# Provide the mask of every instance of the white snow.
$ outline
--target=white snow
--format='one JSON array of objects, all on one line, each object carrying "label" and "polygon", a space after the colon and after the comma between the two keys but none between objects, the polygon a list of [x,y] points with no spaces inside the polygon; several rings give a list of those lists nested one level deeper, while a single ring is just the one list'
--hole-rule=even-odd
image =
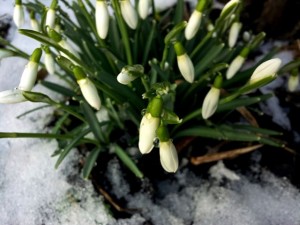
[{"label": "white snow", "polygon": [[[146,188],[136,193],[131,193],[130,188],[120,170],[119,162],[115,159],[109,162],[107,178],[111,183],[112,191],[117,198],[123,198],[129,203],[126,207],[140,209],[131,218],[115,220],[108,211],[107,207],[103,202],[103,198],[96,193],[91,183],[80,176],[77,164],[79,157],[75,150],[66,159],[58,170],[54,170],[55,158],[49,157],[57,147],[57,142],[53,140],[23,139],[0,139],[0,224],[7,225],[72,225],[93,225],[100,224],[107,225],[137,225],[146,224],[163,225],[184,225],[188,224],[201,225],[300,225],[300,195],[299,190],[290,184],[288,180],[277,177],[271,173],[260,168],[254,168],[252,177],[247,177],[237,171],[230,170],[221,162],[210,169],[210,179],[200,178],[187,169],[182,169],[167,179],[158,183],[152,192]],[[16,119],[18,115],[40,105],[35,103],[27,102],[13,105],[0,105],[0,132],[47,132],[47,123],[51,120],[53,109],[49,107]],[[26,60],[15,58],[1,60],[0,68],[0,91],[13,88],[17,85],[25,64]],[[12,30],[11,35],[13,43],[29,53],[37,44],[23,38]],[[11,8],[11,1],[0,0],[0,15],[7,9]],[[33,90],[48,94],[56,99],[60,98],[38,84]],[[59,82],[56,77],[49,77],[49,79]],[[143,183],[147,187],[147,178]]]}]

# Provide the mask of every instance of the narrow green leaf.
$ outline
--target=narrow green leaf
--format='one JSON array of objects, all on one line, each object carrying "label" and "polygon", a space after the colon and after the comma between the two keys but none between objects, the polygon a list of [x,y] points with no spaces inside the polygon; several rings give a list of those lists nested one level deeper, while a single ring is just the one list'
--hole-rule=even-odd
[{"label": "narrow green leaf", "polygon": [[36,92],[24,91],[22,93],[25,98],[29,101],[34,102],[39,102],[46,103],[52,105],[58,104],[54,101],[48,96],[44,94]]},{"label": "narrow green leaf", "polygon": [[101,149],[102,148],[98,147],[94,149],[89,153],[89,154],[86,159],[83,169],[83,176],[86,180],[90,174],[92,169],[94,166],[99,154],[101,150]]},{"label": "narrow green leaf", "polygon": [[116,145],[114,145],[113,148],[116,154],[120,159],[128,168],[130,170],[139,178],[143,178],[144,175],[143,174],[138,168],[134,162],[128,155],[120,146]]}]

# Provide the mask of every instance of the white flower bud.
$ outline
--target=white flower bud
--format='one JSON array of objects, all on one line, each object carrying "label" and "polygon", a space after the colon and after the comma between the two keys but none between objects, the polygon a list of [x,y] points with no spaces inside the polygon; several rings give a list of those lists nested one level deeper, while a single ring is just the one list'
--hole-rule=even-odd
[{"label": "white flower bud", "polygon": [[217,108],[219,100],[220,94],[220,89],[215,87],[211,87],[211,88],[207,94],[203,102],[202,109],[202,115],[203,119],[207,119],[212,116],[215,112]]},{"label": "white flower bud", "polygon": [[87,102],[94,108],[98,110],[100,109],[101,105],[101,100],[98,94],[97,88],[95,86],[90,79],[86,78],[78,80],[77,81],[77,82],[81,90],[82,94]]},{"label": "white flower bud", "polygon": [[202,13],[196,10],[194,10],[194,11],[189,19],[188,23],[185,29],[185,38],[188,40],[192,39],[195,35],[199,29],[200,25],[201,25]]},{"label": "white flower bud", "polygon": [[242,25],[240,22],[235,22],[231,25],[230,29],[229,34],[228,44],[230,48],[234,47],[234,45],[235,45],[238,38],[239,33],[241,29]]},{"label": "white flower bud", "polygon": [[174,145],[170,139],[168,141],[159,143],[159,148],[160,160],[161,164],[165,171],[174,173],[177,171],[178,167],[178,157],[176,149]]},{"label": "white flower bud", "polygon": [[227,68],[226,77],[228,79],[230,79],[239,71],[243,64],[245,60],[245,58],[240,55],[238,55],[231,63],[229,66],[228,70]]},{"label": "white flower bud", "polygon": [[151,2],[149,1],[151,0],[140,0],[138,6],[138,10],[139,14],[142,19],[146,19],[146,18],[148,15],[149,10]]},{"label": "white flower bud", "polygon": [[153,142],[156,136],[156,131],[160,123],[160,118],[156,117],[153,117],[150,113],[146,113],[143,117],[140,124],[139,138],[139,142],[138,144],[140,151],[142,154],[146,154],[150,152],[153,148],[154,146]]},{"label": "white flower bud", "polygon": [[97,32],[100,37],[100,38],[105,39],[107,35],[109,27],[109,15],[107,6],[105,1],[101,0],[97,0],[96,2],[95,13],[96,24]]},{"label": "white flower bud", "polygon": [[195,74],[194,69],[193,63],[192,62],[189,56],[185,53],[177,57],[177,61],[178,67],[182,75],[188,83],[193,83]]},{"label": "white flower bud", "polygon": [[36,19],[30,19],[30,23],[33,30],[39,32],[40,32],[40,28],[38,23]]},{"label": "white flower bud", "polygon": [[290,92],[294,92],[297,88],[299,84],[299,75],[290,75],[288,79],[288,89]]},{"label": "white flower bud", "polygon": [[27,91],[31,91],[34,86],[34,85],[36,81],[38,69],[38,63],[33,61],[29,61],[27,65],[26,65],[21,77],[21,79],[18,87],[20,90]]},{"label": "white flower bud", "polygon": [[129,75],[128,72],[122,70],[118,75],[117,77],[117,81],[122,84],[127,85],[136,78],[134,77]]},{"label": "white flower bud", "polygon": [[137,13],[136,12],[134,8],[131,4],[129,0],[123,0],[121,1],[120,2],[121,12],[124,19],[128,26],[132,29],[136,29],[138,21]]},{"label": "white flower bud", "polygon": [[46,20],[45,25],[51,28],[54,28],[55,22],[55,17],[56,17],[55,13],[56,13],[54,9],[50,8],[49,8],[46,15]]},{"label": "white flower bud", "polygon": [[55,62],[53,57],[51,53],[46,53],[45,56],[45,64],[46,70],[47,70],[49,74],[54,74],[55,72]]},{"label": "white flower bud", "polygon": [[244,31],[243,34],[243,39],[245,42],[249,42],[251,38],[251,34],[247,31]]},{"label": "white flower bud", "polygon": [[22,5],[16,4],[14,7],[14,11],[13,18],[14,22],[19,29],[24,23],[24,13]]},{"label": "white flower bud", "polygon": [[271,59],[259,65],[255,70],[251,76],[249,82],[249,84],[252,84],[257,82],[265,78],[270,77],[274,77],[279,69],[281,64],[281,60],[278,58],[273,58],[275,59]]},{"label": "white flower bud", "polygon": [[9,104],[22,102],[26,101],[26,100],[22,94],[22,91],[18,89],[13,89],[11,90],[1,91],[0,94],[0,103]]}]

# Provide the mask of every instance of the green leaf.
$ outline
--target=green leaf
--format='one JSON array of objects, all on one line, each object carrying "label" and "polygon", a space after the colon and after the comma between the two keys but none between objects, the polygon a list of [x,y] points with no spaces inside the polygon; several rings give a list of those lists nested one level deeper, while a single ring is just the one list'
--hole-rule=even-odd
[{"label": "green leaf", "polygon": [[48,96],[44,94],[36,92],[24,91],[22,93],[25,98],[29,101],[34,102],[39,102],[46,103],[52,105],[58,104],[54,101]]},{"label": "green leaf", "polygon": [[86,180],[90,174],[91,171],[94,166],[99,154],[101,150],[101,149],[102,148],[98,147],[94,149],[89,153],[89,154],[86,159],[86,161],[83,168],[83,176]]},{"label": "green leaf", "polygon": [[123,149],[119,146],[115,144],[114,146],[113,144],[113,148],[116,154],[120,159],[128,168],[130,170],[139,178],[143,178],[144,175],[143,174],[138,168],[134,162]]}]

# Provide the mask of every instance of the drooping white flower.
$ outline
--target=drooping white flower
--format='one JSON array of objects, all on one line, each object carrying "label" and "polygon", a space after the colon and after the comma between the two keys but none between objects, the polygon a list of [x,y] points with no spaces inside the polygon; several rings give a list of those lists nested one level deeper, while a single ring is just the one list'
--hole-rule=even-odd
[{"label": "drooping white flower", "polygon": [[249,84],[252,84],[257,82],[268,77],[274,77],[279,69],[282,61],[278,58],[274,58],[264,62],[257,67],[251,76],[249,82]]},{"label": "drooping white flower", "polygon": [[96,3],[95,12],[96,26],[97,32],[100,37],[100,38],[105,39],[107,35],[109,27],[109,15],[107,5],[105,1],[103,0],[97,0]]},{"label": "drooping white flower", "polygon": [[293,74],[289,76],[288,81],[288,89],[290,92],[294,92],[297,88],[299,84],[299,75],[297,74],[295,75]]},{"label": "drooping white flower", "polygon": [[234,45],[235,45],[238,38],[239,33],[241,29],[242,25],[240,22],[234,22],[231,26],[229,31],[229,35],[228,44],[230,48],[234,47]]},{"label": "drooping white flower", "polygon": [[142,65],[137,64],[135,65],[129,66],[129,65],[122,68],[121,72],[118,74],[117,78],[118,82],[122,84],[127,85],[134,80],[140,76],[144,73],[144,69]]},{"label": "drooping white flower", "polygon": [[194,80],[195,73],[193,64],[190,58],[186,53],[181,43],[179,42],[177,42],[174,44],[175,52],[176,50],[178,69],[179,67],[180,72],[187,82],[192,83]]},{"label": "drooping white flower", "polygon": [[22,94],[22,91],[18,89],[11,89],[13,90],[9,90],[1,91],[0,94],[0,103],[9,104],[22,102],[26,101],[26,100]]},{"label": "drooping white flower", "polygon": [[178,167],[178,157],[176,149],[170,138],[168,141],[159,143],[159,148],[160,160],[161,164],[165,171],[172,173],[174,173],[177,171]]},{"label": "drooping white flower", "polygon": [[156,136],[156,131],[158,127],[160,122],[160,118],[156,117],[153,117],[148,111],[143,117],[140,124],[139,137],[139,141],[138,145],[141,153],[143,154],[147,154],[148,153],[153,149],[154,145],[153,143]]},{"label": "drooping white flower", "polygon": [[226,72],[226,77],[227,79],[231,79],[241,68],[245,61],[245,58],[243,56],[239,55],[238,55],[231,63],[228,68]]},{"label": "drooping white flower", "polygon": [[78,80],[77,81],[78,84],[82,93],[82,94],[87,102],[94,108],[98,110],[100,109],[101,105],[101,100],[98,93],[97,89],[91,80],[86,77],[87,78],[85,78]]},{"label": "drooping white flower", "polygon": [[24,23],[24,13],[22,3],[20,0],[18,1],[16,1],[14,8],[13,20],[17,27],[20,28]]},{"label": "drooping white flower", "polygon": [[148,16],[149,9],[151,4],[151,0],[140,0],[138,4],[138,11],[140,16],[143,20],[147,18],[146,17]]},{"label": "drooping white flower", "polygon": [[39,32],[40,30],[39,24],[38,23],[36,19],[30,19],[30,23],[33,30]]},{"label": "drooping white flower", "polygon": [[132,29],[136,29],[138,21],[138,19],[136,11],[132,5],[131,4],[129,0],[121,0],[120,3],[121,13],[127,25]]},{"label": "drooping white flower", "polygon": [[188,40],[192,39],[195,35],[199,29],[199,28],[201,24],[202,17],[202,13],[196,10],[194,10],[194,11],[189,19],[189,20],[185,29],[185,38]]},{"label": "drooping white flower", "polygon": [[25,68],[22,74],[20,82],[18,88],[19,89],[23,91],[31,91],[36,81],[38,69],[38,64],[40,60],[42,52],[43,51],[39,48],[38,48],[36,49],[35,49],[30,58],[30,60],[25,67]]},{"label": "drooping white flower", "polygon": [[51,53],[45,53],[45,64],[46,70],[47,70],[49,74],[54,74],[55,72],[55,62],[53,57]]},{"label": "drooping white flower", "polygon": [[212,116],[215,112],[217,108],[219,100],[220,94],[220,89],[215,87],[211,87],[211,88],[207,94],[203,102],[202,109],[202,115],[203,119],[207,119]]},{"label": "drooping white flower", "polygon": [[224,15],[228,13],[233,9],[237,7],[236,6],[240,3],[240,0],[230,0],[223,8],[221,12],[220,16]]},{"label": "drooping white flower", "polygon": [[50,28],[54,28],[55,23],[56,13],[55,9],[49,8],[47,12],[46,17],[45,25]]}]

